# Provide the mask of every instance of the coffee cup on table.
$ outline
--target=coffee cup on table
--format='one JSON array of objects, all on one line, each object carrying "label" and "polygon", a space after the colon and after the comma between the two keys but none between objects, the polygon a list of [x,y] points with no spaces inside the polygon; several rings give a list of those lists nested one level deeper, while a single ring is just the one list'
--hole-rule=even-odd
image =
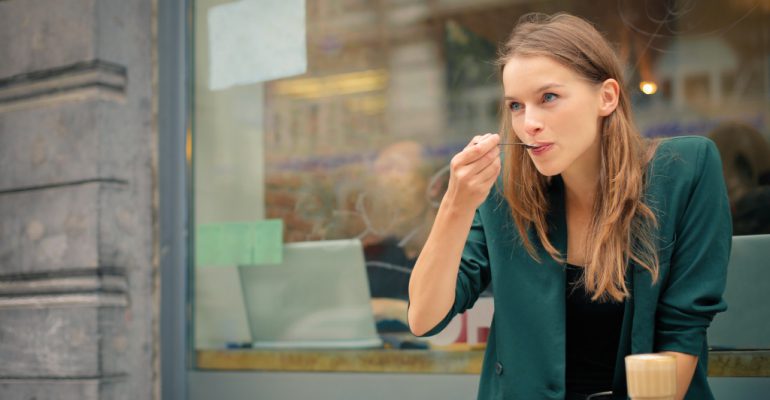
[{"label": "coffee cup on table", "polygon": [[676,360],[673,356],[661,354],[637,354],[625,356],[626,375],[628,396],[633,400],[674,400],[676,395]]}]

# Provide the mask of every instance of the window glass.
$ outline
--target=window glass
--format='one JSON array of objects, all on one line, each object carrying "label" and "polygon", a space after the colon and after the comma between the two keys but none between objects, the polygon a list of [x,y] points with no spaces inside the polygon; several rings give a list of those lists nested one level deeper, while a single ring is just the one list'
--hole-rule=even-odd
[{"label": "window glass", "polygon": [[406,325],[408,277],[432,224],[448,180],[448,162],[474,135],[497,131],[501,91],[494,62],[498,44],[504,41],[520,16],[530,11],[565,11],[590,19],[615,44],[623,62],[639,131],[646,137],[701,135],[712,137],[719,147],[733,212],[735,235],[770,233],[770,152],[768,124],[770,97],[770,42],[767,2],[748,0],[712,1],[605,1],[600,3],[577,1],[364,0],[260,1],[198,0],[194,2],[194,135],[195,336],[197,349],[221,349],[230,347],[351,348],[437,348],[484,345],[492,316],[491,287],[468,315],[460,316],[440,335],[426,341],[409,335]]}]

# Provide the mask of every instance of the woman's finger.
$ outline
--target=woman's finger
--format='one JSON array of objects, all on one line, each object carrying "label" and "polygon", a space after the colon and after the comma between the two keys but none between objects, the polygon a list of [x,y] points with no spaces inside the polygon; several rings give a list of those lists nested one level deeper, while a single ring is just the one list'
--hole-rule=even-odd
[{"label": "woman's finger", "polygon": [[501,170],[501,161],[498,156],[493,162],[488,165],[482,170],[477,173],[478,178],[480,183],[484,185],[489,185],[491,188],[491,183],[494,183],[498,176]]},{"label": "woman's finger", "polygon": [[479,173],[493,163],[497,159],[499,159],[500,153],[498,146],[495,146],[485,154],[475,161],[467,165],[467,168],[469,168],[469,175],[475,175]]},{"label": "woman's finger", "polygon": [[471,141],[461,152],[456,155],[457,160],[459,164],[469,164],[478,160],[486,155],[491,149],[497,148],[497,144],[499,143],[499,135],[495,134],[489,134],[488,136],[484,136],[476,142]]}]

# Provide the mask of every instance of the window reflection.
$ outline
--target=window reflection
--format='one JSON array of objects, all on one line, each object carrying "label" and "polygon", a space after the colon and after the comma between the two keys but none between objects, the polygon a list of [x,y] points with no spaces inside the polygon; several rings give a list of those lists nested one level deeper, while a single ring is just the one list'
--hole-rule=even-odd
[{"label": "window reflection", "polygon": [[736,122],[725,122],[712,131],[709,136],[715,141],[719,150],[723,165],[723,170],[733,217],[733,227],[735,235],[766,234],[770,233],[770,142],[755,128],[747,124]]},{"label": "window reflection", "polygon": [[[354,0],[306,1],[307,73],[297,76],[211,92],[201,77],[196,88],[196,199],[196,222],[249,221],[266,218],[283,220],[284,243],[357,239],[363,247],[370,292],[380,333],[401,332],[394,346],[414,339],[405,334],[408,275],[424,242],[446,186],[448,161],[473,135],[498,130],[500,87],[493,63],[497,44],[504,40],[520,15],[532,11],[555,12],[561,9],[590,19],[615,43],[625,63],[637,124],[644,136],[709,135],[719,144],[735,219],[735,234],[768,233],[770,155],[767,150],[770,91],[770,9],[765,1],[737,0],[715,2],[611,0],[600,3],[575,1],[553,2],[532,1],[408,0],[393,2]],[[484,342],[484,334],[467,335],[469,320],[482,333],[491,315],[487,296],[476,316],[467,317],[433,344]],[[207,75],[205,10],[224,1],[196,1],[196,76]],[[640,82],[651,82],[658,90],[643,93]]]}]

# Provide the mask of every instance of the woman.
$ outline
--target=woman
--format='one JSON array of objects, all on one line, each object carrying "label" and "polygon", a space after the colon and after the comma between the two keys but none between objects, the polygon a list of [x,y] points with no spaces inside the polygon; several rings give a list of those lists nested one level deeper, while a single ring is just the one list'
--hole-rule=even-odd
[{"label": "woman", "polygon": [[[707,381],[707,347],[705,331],[714,315],[726,308],[722,295],[731,241],[730,213],[718,153],[711,140],[698,137],[682,137],[651,144],[643,140],[633,126],[628,96],[621,81],[621,65],[606,40],[590,24],[577,17],[563,14],[554,16],[530,15],[522,19],[505,45],[499,63],[505,97],[501,133],[478,136],[451,160],[451,179],[430,234],[414,268],[409,285],[408,322],[414,335],[435,335],[457,314],[471,307],[479,295],[491,282],[494,287],[495,311],[482,370],[479,399],[597,399],[592,394],[610,392],[605,398],[626,398],[623,356],[636,353],[665,352],[677,359],[677,399],[713,399]],[[505,145],[514,142],[536,146]]]}]

